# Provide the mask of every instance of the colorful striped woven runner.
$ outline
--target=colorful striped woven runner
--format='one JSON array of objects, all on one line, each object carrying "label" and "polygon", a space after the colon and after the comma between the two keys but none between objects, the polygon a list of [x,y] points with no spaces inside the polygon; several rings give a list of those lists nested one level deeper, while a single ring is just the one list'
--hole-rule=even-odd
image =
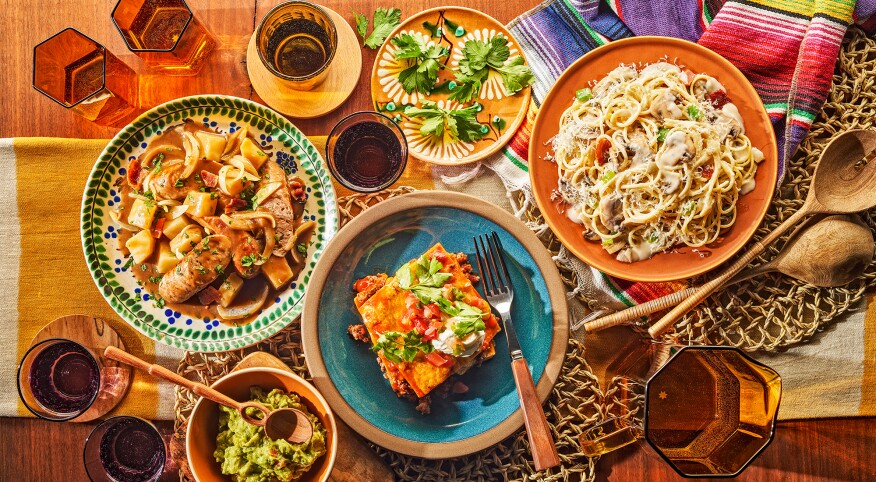
[{"label": "colorful striped woven runner", "polygon": [[[549,0],[509,23],[508,28],[520,44],[536,77],[533,91],[534,111],[561,73],[585,53],[610,41],[637,35],[672,36],[699,43],[724,56],[746,75],[760,95],[772,121],[779,145],[779,183],[784,175],[785,164],[804,137],[829,92],[834,66],[845,30],[854,21],[866,28],[876,27],[876,0],[808,0]],[[505,150],[487,164],[504,180],[509,189],[529,189],[527,154],[530,133],[535,116],[531,111],[528,119]],[[594,270],[591,282],[609,298],[631,306],[678,290],[684,283],[633,283],[608,277]]]}]

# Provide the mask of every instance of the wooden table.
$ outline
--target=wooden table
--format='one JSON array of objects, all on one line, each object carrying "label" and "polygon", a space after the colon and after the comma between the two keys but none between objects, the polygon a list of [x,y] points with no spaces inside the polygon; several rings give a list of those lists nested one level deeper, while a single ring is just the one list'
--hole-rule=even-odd
[{"label": "wooden table", "polygon": [[[100,42],[138,71],[143,72],[142,61],[130,54],[109,20],[114,1],[82,0],[71,2],[14,2],[6,0],[0,24],[5,40],[0,56],[3,100],[0,112],[0,137],[35,136],[111,138],[117,130],[95,125],[65,110],[31,88],[32,49],[34,45],[65,27],[73,26]],[[861,480],[876,479],[876,419],[841,419],[779,423],[775,441],[739,479],[744,480]],[[181,96],[206,93],[224,94],[257,99],[249,85],[244,61],[246,44],[259,20],[277,1],[190,0],[190,7],[222,44],[198,77],[163,78],[146,72],[141,77],[141,100],[146,108]],[[81,447],[93,424],[63,424],[27,419],[0,419],[0,481],[87,481],[81,459]],[[634,447],[604,457],[598,464],[599,480],[676,480],[681,479],[648,447]],[[306,135],[325,135],[342,116],[371,106],[368,81],[375,51],[364,49],[362,74],[353,96],[335,112],[318,119],[294,122]],[[452,1],[487,12],[504,23],[537,4],[538,0],[497,1],[493,0]],[[377,5],[391,7],[392,3],[369,0],[337,0],[328,5],[351,21],[351,10],[371,14]],[[409,0],[395,4],[404,5],[403,16],[444,3],[439,0]],[[168,432],[172,426],[168,421],[158,425]],[[169,475],[165,480],[174,480],[176,475]]]}]

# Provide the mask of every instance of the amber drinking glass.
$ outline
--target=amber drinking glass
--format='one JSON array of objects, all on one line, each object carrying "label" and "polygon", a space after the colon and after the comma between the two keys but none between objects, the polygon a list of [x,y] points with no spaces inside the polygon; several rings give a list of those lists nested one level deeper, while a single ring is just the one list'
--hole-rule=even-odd
[{"label": "amber drinking glass", "polygon": [[263,18],[256,31],[256,48],[261,61],[271,74],[285,81],[284,85],[296,90],[309,90],[319,85],[325,78],[337,48],[338,37],[335,25],[325,10],[314,4],[302,1],[294,1],[278,4]]},{"label": "amber drinking glass", "polygon": [[35,89],[61,105],[94,122],[109,125],[123,122],[133,117],[137,112],[137,77],[131,69],[100,44],[73,28],[66,28],[34,47],[33,84]]},{"label": "amber drinking glass", "polygon": [[199,72],[208,56],[216,47],[216,41],[193,14],[184,0],[119,0],[111,14],[113,22],[131,51],[141,57],[147,65],[167,75],[193,75]]},{"label": "amber drinking glass", "polygon": [[781,393],[781,379],[775,371],[731,347],[702,346],[698,347],[682,347],[645,382],[632,378],[617,378],[611,383],[628,413],[584,430],[579,440],[583,452],[588,455],[600,455],[632,443],[643,437],[680,475],[688,477],[734,476],[741,472],[772,440]]}]

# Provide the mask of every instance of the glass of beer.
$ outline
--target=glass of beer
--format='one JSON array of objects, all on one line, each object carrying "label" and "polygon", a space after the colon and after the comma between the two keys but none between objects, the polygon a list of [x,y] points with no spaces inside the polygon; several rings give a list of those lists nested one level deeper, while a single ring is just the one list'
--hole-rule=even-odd
[{"label": "glass of beer", "polygon": [[199,72],[206,58],[216,48],[216,41],[193,14],[184,0],[119,0],[111,14],[114,24],[122,36],[129,50],[141,57],[147,65],[168,75],[193,75]]},{"label": "glass of beer", "polygon": [[310,90],[317,86],[324,80],[337,48],[338,38],[336,28],[328,13],[317,5],[303,1],[293,1],[278,4],[263,18],[256,31],[256,49],[261,61],[271,74],[285,81],[284,85],[296,90]]},{"label": "glass of beer", "polygon": [[772,440],[781,393],[781,379],[776,372],[732,347],[712,346],[659,347],[668,360],[645,381],[634,377],[618,376],[611,381],[608,391],[612,394],[610,404],[621,405],[622,414],[584,430],[579,439],[582,452],[589,457],[604,454],[643,438],[681,475],[687,477],[718,476],[735,476],[747,467]]},{"label": "glass of beer", "polygon": [[103,46],[75,29],[66,28],[34,47],[33,82],[34,88],[54,101],[91,121],[106,125],[124,124],[137,114],[138,90],[137,78],[132,69],[122,62]]}]

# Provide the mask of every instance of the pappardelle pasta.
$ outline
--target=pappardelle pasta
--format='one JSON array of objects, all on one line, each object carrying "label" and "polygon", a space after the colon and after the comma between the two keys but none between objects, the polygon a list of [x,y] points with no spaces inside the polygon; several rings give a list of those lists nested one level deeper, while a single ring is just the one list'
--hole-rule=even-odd
[{"label": "pappardelle pasta", "polygon": [[585,226],[584,236],[589,240],[601,242],[604,249],[623,262],[635,262],[680,245],[700,247],[717,241],[723,232],[732,226],[736,218],[738,197],[754,190],[757,165],[764,159],[763,153],[751,144],[739,112],[718,80],[705,74],[697,74],[667,62],[659,62],[639,68],[622,64],[590,88],[577,91],[574,102],[561,116],[559,133],[551,140],[560,180],[554,200],[563,200],[568,218]]}]

